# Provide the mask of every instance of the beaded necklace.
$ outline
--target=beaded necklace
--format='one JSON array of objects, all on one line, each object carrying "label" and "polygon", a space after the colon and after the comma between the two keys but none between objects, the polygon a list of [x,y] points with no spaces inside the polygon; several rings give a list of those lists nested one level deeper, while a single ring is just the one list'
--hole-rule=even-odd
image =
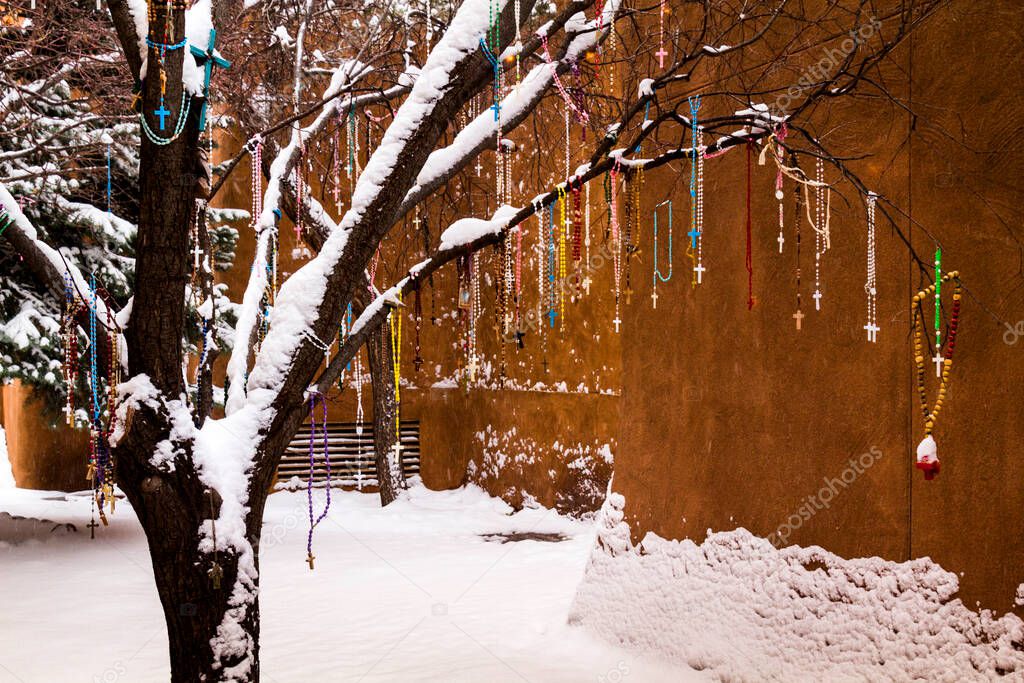
[{"label": "beaded necklace", "polygon": [[402,296],[400,292],[396,295],[398,306],[392,312],[389,320],[392,349],[392,363],[394,387],[394,400],[395,404],[394,417],[394,435],[395,441],[392,448],[395,455],[394,466],[401,468],[401,448],[400,421],[401,399],[400,383],[401,377],[400,368],[401,354],[402,320],[401,310]]},{"label": "beaded necklace", "polygon": [[[673,272],[673,233],[672,200],[668,199],[655,206],[653,213],[653,262],[652,285],[652,308],[656,309],[658,300],[657,287],[658,281],[667,282],[671,279]],[[667,205],[668,220],[668,248],[667,252],[668,274],[661,274],[658,262],[659,254],[658,239],[658,208]]]},{"label": "beaded necklace", "polygon": [[[327,418],[327,404],[323,396],[318,392],[311,392],[309,398],[309,410],[310,432],[308,453],[309,457],[309,467],[307,483],[307,496],[309,519],[309,528],[307,536],[307,564],[312,572],[315,558],[312,551],[313,530],[325,519],[329,511],[331,503],[331,475]],[[321,417],[322,445],[326,478],[326,500],[324,510],[314,519],[313,498],[312,494],[315,465],[315,451],[318,429],[315,409],[318,400],[321,406]]]},{"label": "beaded necklace", "polygon": [[[925,436],[917,448],[915,466],[923,471],[926,480],[931,480],[938,474],[940,467],[936,445],[932,434],[949,385],[959,320],[962,287],[958,271],[952,271],[937,278],[934,284],[918,292],[912,299],[914,338],[914,354],[918,392],[924,423]],[[925,324],[921,304],[932,294],[936,299],[937,319],[941,311],[941,285],[942,281],[954,283],[952,312],[949,325],[949,333],[944,351],[936,344],[936,363],[940,379],[935,405],[929,408],[925,383]],[[937,340],[939,335],[939,322],[936,326]]]},{"label": "beaded necklace", "polygon": [[869,192],[867,198],[867,248],[866,281],[864,287],[867,298],[867,322],[864,328],[867,333],[867,340],[872,343],[877,342],[877,333],[880,329],[876,323],[877,301],[877,277],[876,254],[875,213],[877,196],[874,192]]},{"label": "beaded necklace", "polygon": [[622,248],[618,217],[616,190],[619,165],[617,161],[609,173],[609,182],[607,194],[610,216],[610,227],[613,257],[615,316],[613,320],[616,334],[620,331],[621,319],[621,300]]}]

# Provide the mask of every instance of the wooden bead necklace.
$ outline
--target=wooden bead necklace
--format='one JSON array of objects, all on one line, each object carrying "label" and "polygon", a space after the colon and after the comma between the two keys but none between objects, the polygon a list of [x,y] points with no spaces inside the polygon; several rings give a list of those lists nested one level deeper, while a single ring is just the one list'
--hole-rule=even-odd
[{"label": "wooden bead necklace", "polygon": [[[912,307],[914,334],[914,355],[918,393],[924,422],[924,438],[917,447],[915,466],[923,471],[926,480],[931,480],[938,474],[940,467],[936,445],[932,435],[948,389],[953,361],[962,295],[962,287],[958,271],[952,271],[937,278],[934,284],[918,292],[912,299]],[[937,305],[936,339],[939,337],[941,302],[941,285],[942,281],[954,283],[952,312],[949,324],[949,332],[944,350],[936,343],[937,368],[940,376],[938,391],[934,406],[929,407],[925,382],[925,325],[921,306],[928,296],[934,295]]]}]

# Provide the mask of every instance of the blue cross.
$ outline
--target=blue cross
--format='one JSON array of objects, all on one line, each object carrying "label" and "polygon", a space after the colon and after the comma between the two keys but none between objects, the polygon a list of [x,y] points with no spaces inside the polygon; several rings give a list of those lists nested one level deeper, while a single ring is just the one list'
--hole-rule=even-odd
[{"label": "blue cross", "polygon": [[494,120],[499,122],[500,105],[498,101],[495,101],[490,108],[494,111]]},{"label": "blue cross", "polygon": [[200,132],[205,130],[206,117],[210,80],[211,82],[212,68],[215,65],[225,69],[230,68],[231,63],[216,54],[214,47],[216,34],[216,30],[211,28],[208,48],[205,52],[195,46],[190,45],[191,54],[196,58],[197,63],[204,65],[205,76],[203,94],[204,100],[201,109],[199,127]]},{"label": "blue cross", "polygon": [[159,126],[161,131],[165,130],[166,126],[166,119],[171,113],[164,105],[162,100],[160,108],[154,111],[154,115],[160,119]]},{"label": "blue cross", "polygon": [[555,322],[555,318],[557,317],[557,313],[554,309],[550,309],[548,315],[550,322],[550,327],[554,328]]},{"label": "blue cross", "polygon": [[702,233],[694,228],[687,233],[691,238],[691,248],[696,248],[696,238]]}]

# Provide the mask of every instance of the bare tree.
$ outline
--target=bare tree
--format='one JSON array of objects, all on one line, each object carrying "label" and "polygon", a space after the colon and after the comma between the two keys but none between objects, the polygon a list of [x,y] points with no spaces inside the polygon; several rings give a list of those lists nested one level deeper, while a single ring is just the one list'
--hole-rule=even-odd
[{"label": "bare tree", "polygon": [[[232,5],[154,3],[145,17],[137,2],[110,0],[110,12],[130,73],[140,84],[141,123],[150,130],[141,140],[135,275],[131,309],[122,326],[128,379],[118,387],[117,428],[111,438],[117,478],[145,529],[168,628],[173,681],[259,680],[258,551],[264,505],[282,453],[303,420],[309,391],[327,392],[360,347],[371,342],[378,367],[387,366],[386,322],[400,296],[409,294],[442,265],[502,240],[538,209],[558,199],[552,188],[521,208],[500,205],[492,215],[445,233],[431,253],[385,291],[368,290],[367,270],[380,244],[424,199],[445,192],[474,161],[553,102],[560,102],[588,132],[585,164],[558,179],[563,189],[612,174],[615,178],[735,147],[771,144],[789,153],[826,158],[859,188],[865,189],[840,156],[827,151],[812,125],[834,99],[865,93],[888,97],[876,71],[893,49],[940,4],[938,0],[894,1],[887,7],[865,0],[810,4],[789,0],[759,3],[718,0],[675,3],[668,33],[659,31],[659,4],[624,6],[617,0],[567,2],[548,16],[535,16],[533,1],[469,0],[431,17],[405,7],[359,8],[315,3]],[[188,229],[198,200],[207,202],[245,155],[231,159],[212,180],[200,124],[207,91],[200,69],[188,49],[171,49],[189,36],[189,47],[212,55],[208,27],[248,16],[256,27],[249,36],[229,34],[224,44],[238,50],[237,68],[218,79],[250,79],[233,92],[245,136],[265,139],[268,162],[261,214],[252,217],[258,244],[246,291],[238,308],[223,419],[207,418],[210,400],[189,404],[184,374],[185,292],[192,265]],[[336,132],[338,121],[372,103],[394,112],[352,190],[349,208],[335,221],[298,172],[309,150]],[[266,319],[267,265],[278,228],[279,212],[300,217],[316,256],[283,282]],[[0,197],[14,221],[3,236],[26,258],[42,264],[36,276],[50,284],[67,270],[80,279],[76,266],[57,261],[5,188]],[[702,125],[707,151],[690,146],[689,95],[704,97]],[[339,321],[351,302],[361,312],[327,364],[323,348],[335,341]],[[495,89],[495,63],[509,70],[517,58],[524,72],[520,82]],[[460,124],[473,97],[491,91],[495,105]],[[431,50],[420,66],[405,40],[427,41],[425,22],[432,30]],[[161,130],[157,111],[167,106],[171,127]],[[330,55],[308,53],[312,41],[331,48]],[[255,37],[273,35],[272,55]],[[286,93],[292,106],[267,106]],[[537,190],[553,187],[538,172]],[[209,363],[200,385],[212,386]],[[601,87],[614,72],[616,85]],[[563,86],[570,73],[578,85]]]}]

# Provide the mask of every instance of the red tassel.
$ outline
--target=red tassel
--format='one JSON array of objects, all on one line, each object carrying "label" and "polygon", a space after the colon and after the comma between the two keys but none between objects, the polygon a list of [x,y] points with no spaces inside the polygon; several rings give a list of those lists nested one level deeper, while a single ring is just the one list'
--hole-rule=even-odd
[{"label": "red tassel", "polygon": [[748,274],[748,311],[754,307],[753,287],[752,239],[751,198],[752,151],[751,149],[752,145],[748,141],[747,148],[746,202],[746,267]]}]

